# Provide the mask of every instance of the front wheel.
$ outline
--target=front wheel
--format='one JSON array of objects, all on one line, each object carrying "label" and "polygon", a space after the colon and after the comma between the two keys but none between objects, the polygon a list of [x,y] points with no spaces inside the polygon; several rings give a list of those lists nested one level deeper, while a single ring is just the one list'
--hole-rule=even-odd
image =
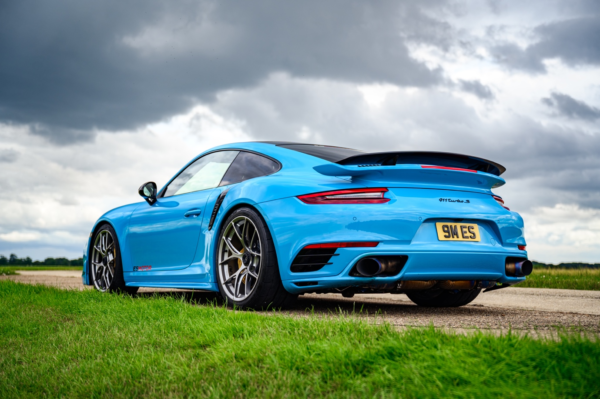
[{"label": "front wheel", "polygon": [[131,294],[135,294],[139,287],[126,287],[123,276],[120,249],[116,233],[111,225],[105,224],[96,232],[92,241],[93,245],[90,254],[90,274],[94,287],[101,292],[125,292]]},{"label": "front wheel", "polygon": [[428,307],[458,307],[463,306],[473,301],[478,296],[482,289],[475,289],[468,291],[447,291],[438,289],[436,290],[432,290],[408,292],[406,294],[413,302],[419,306]]},{"label": "front wheel", "polygon": [[254,210],[250,208],[240,208],[232,213],[223,223],[218,236],[219,241],[217,246],[216,267],[219,289],[223,297],[227,302],[241,308],[261,309],[272,308],[284,308],[293,304],[297,296],[287,292],[282,284],[274,245],[267,226],[260,215]]}]

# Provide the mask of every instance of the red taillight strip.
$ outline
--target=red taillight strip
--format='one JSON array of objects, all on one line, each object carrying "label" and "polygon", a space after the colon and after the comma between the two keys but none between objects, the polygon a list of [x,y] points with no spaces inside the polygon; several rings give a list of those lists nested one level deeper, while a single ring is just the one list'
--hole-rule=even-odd
[{"label": "red taillight strip", "polygon": [[362,188],[360,189],[354,189],[340,190],[325,192],[304,195],[296,197],[303,202],[309,204],[378,204],[390,202],[390,199],[383,196],[389,190],[386,188]]},{"label": "red taillight strip", "polygon": [[521,250],[525,251],[526,250],[526,246],[524,245],[518,245],[518,249]]},{"label": "red taillight strip", "polygon": [[504,208],[508,210],[510,210],[511,209],[506,206],[505,207],[504,201],[501,197],[494,195],[493,194],[493,198]]},{"label": "red taillight strip", "polygon": [[336,242],[338,243],[333,243],[313,244],[305,246],[304,249],[310,249],[331,248],[344,248],[367,247],[376,247],[380,242]]},{"label": "red taillight strip", "polygon": [[449,170],[462,171],[467,172],[476,173],[479,171],[475,170],[461,168],[449,167],[430,165],[421,165],[421,168],[430,169],[442,169]]}]

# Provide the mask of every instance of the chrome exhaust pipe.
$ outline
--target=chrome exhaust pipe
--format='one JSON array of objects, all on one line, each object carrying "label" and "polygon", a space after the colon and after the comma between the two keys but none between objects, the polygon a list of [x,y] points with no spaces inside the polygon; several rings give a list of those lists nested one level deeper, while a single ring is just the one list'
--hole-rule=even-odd
[{"label": "chrome exhaust pipe", "polygon": [[384,265],[378,259],[374,258],[368,258],[370,257],[361,259],[357,262],[356,271],[362,276],[366,277],[370,277],[375,276],[384,272]]},{"label": "chrome exhaust pipe", "polygon": [[531,274],[533,270],[533,265],[531,261],[525,259],[520,261],[513,259],[507,259],[505,266],[505,271],[508,276],[521,277],[527,276]]},{"label": "chrome exhaust pipe", "polygon": [[380,275],[387,276],[393,276],[399,274],[407,261],[408,257],[404,255],[384,255],[377,257],[366,257],[359,260],[352,269],[350,273],[351,276],[372,277]]}]

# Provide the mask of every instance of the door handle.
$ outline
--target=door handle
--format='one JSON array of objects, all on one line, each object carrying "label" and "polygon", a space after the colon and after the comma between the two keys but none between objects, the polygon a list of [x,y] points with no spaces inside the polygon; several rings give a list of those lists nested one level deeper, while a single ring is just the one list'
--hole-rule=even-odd
[{"label": "door handle", "polygon": [[184,215],[184,217],[196,217],[200,215],[202,210],[195,208],[187,211]]}]

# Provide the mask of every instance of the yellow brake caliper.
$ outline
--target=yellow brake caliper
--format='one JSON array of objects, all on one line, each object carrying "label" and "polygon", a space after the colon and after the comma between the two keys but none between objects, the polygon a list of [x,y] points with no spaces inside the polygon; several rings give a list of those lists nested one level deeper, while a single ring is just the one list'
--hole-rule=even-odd
[{"label": "yellow brake caliper", "polygon": [[[242,268],[243,263],[241,259],[238,259],[238,270]],[[244,284],[246,283],[245,279],[245,275],[242,280]],[[243,247],[240,251],[240,253],[243,253],[244,251]]]}]

